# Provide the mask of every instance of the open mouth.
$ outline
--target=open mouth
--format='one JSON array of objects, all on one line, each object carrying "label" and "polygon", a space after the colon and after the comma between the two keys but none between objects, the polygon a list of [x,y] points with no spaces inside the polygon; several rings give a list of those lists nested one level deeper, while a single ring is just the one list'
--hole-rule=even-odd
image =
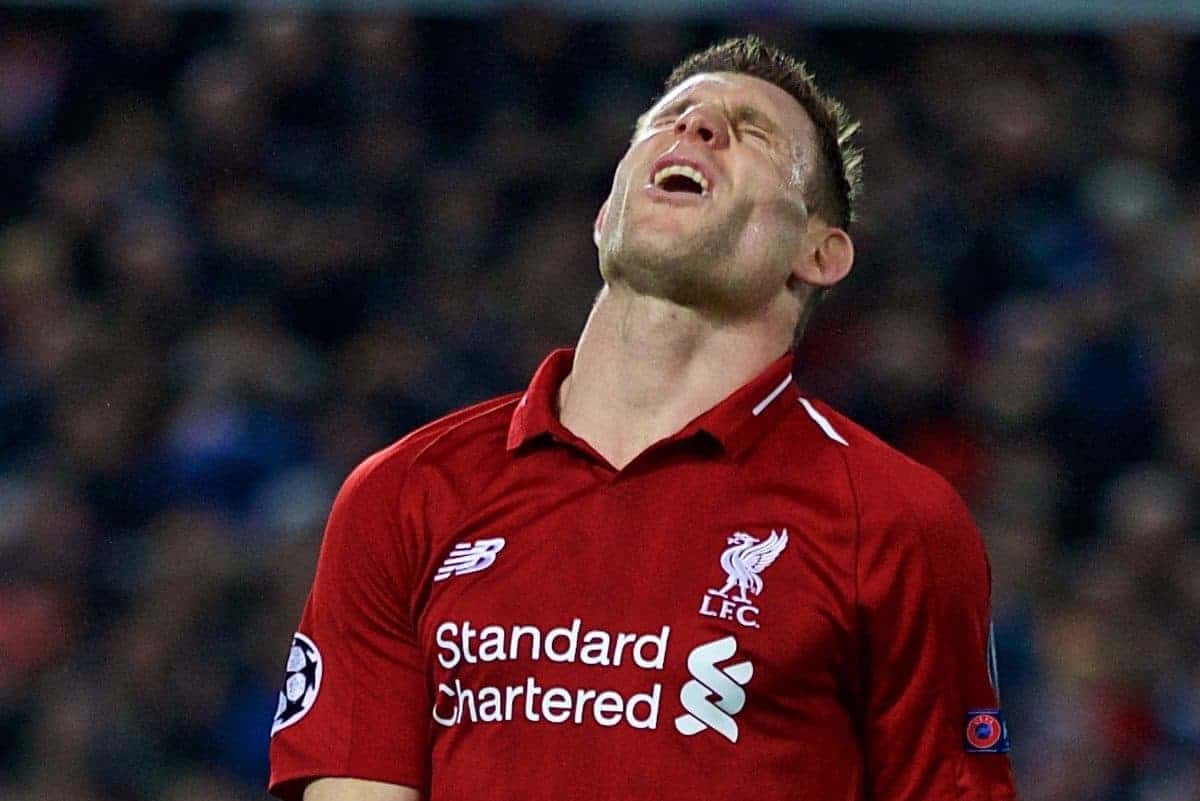
[{"label": "open mouth", "polygon": [[686,165],[677,164],[662,168],[653,175],[653,184],[660,189],[669,192],[679,192],[698,195],[706,194],[708,189],[708,181],[700,171]]}]

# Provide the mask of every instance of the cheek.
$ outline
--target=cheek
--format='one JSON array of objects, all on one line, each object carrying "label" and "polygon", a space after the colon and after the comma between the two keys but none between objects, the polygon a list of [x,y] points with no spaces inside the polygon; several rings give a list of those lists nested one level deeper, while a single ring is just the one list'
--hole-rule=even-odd
[{"label": "cheek", "polygon": [[808,213],[801,191],[789,185],[786,181],[775,176],[776,186],[760,205],[764,218],[769,219],[771,224],[779,228],[785,237],[799,237],[808,225]]},{"label": "cheek", "polygon": [[[756,233],[773,241],[785,241],[790,242],[798,238],[807,225],[807,212],[799,193],[781,184],[778,175],[772,175],[768,178],[764,178],[764,185],[772,188],[759,194],[752,203],[752,210],[748,221]],[[767,184],[768,180],[774,183]]]},{"label": "cheek", "polygon": [[634,160],[628,156],[620,162],[615,170],[609,200],[609,218],[622,219],[627,215],[632,192],[636,188]]},{"label": "cheek", "polygon": [[775,194],[762,198],[755,204],[743,230],[741,245],[752,261],[760,264],[763,271],[771,273],[782,270],[790,273],[792,257],[801,247],[807,218],[802,207],[798,208],[787,195]]},{"label": "cheek", "polygon": [[614,184],[629,185],[635,183],[636,176],[640,170],[648,169],[648,161],[650,157],[647,151],[646,139],[639,139],[633,143],[618,162],[614,176]]}]

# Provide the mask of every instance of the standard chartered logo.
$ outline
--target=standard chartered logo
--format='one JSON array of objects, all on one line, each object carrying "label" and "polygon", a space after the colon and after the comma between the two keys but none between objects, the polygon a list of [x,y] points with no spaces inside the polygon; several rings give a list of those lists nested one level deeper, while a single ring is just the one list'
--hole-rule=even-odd
[{"label": "standard chartered logo", "polygon": [[733,635],[696,647],[688,656],[688,667],[693,679],[684,684],[680,692],[680,702],[687,713],[675,719],[676,730],[687,736],[695,735],[707,728],[713,729],[731,742],[738,740],[738,726],[733,717],[745,706],[746,694],[742,686],[748,683],[753,674],[753,665],[747,660],[722,668],[717,664],[733,657],[737,650],[737,643]]},{"label": "standard chartered logo", "polygon": [[[442,623],[435,632],[438,663],[447,670],[498,662],[529,663],[532,667],[543,661],[601,668],[635,667],[655,675],[664,669],[671,627],[663,626],[658,632],[620,632],[613,634],[600,629],[584,630],[578,617],[567,625],[546,630],[531,625],[475,627],[470,621]],[[531,675],[518,682],[480,685],[458,679],[439,683],[432,719],[446,727],[470,723],[504,723],[516,720],[556,724],[593,722],[605,728],[624,724],[636,729],[657,729],[662,683],[654,682],[642,692],[624,693],[600,687],[543,686],[538,675]]]},{"label": "standard chartered logo", "polygon": [[[469,621],[440,623],[435,632],[437,663],[450,673],[439,680],[431,717],[443,727],[525,721],[530,723],[617,726],[656,731],[664,690],[660,677],[666,668],[671,626],[648,632],[615,632],[585,628],[578,617],[565,625],[546,629],[532,625],[474,625]],[[739,645],[732,635],[693,648],[686,661],[690,677],[678,695],[685,714],[675,717],[675,729],[687,737],[711,728],[732,743],[738,740],[738,726],[733,718],[746,704],[745,686],[754,673],[749,660],[719,667],[736,654]],[[572,680],[567,687],[545,682],[538,666],[546,662],[582,666],[578,687]],[[624,684],[620,692],[603,675],[610,669],[636,670],[647,679],[640,687]],[[490,663],[510,663],[512,668]]]}]

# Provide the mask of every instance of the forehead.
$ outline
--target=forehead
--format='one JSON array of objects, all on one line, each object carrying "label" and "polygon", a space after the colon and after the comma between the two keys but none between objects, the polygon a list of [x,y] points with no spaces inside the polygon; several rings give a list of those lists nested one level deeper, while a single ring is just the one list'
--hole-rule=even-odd
[{"label": "forehead", "polygon": [[692,75],[665,95],[655,104],[654,109],[664,108],[680,102],[719,102],[729,105],[750,105],[765,114],[784,129],[794,130],[798,129],[806,133],[814,127],[811,120],[799,102],[785,90],[766,80],[745,74],[728,72],[711,72]]}]

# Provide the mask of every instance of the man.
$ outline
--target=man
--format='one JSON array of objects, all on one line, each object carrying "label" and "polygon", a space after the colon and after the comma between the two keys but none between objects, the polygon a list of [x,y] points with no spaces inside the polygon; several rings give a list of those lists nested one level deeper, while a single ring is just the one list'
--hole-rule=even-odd
[{"label": "man", "polygon": [[982,544],[963,504],[945,482],[796,388],[789,346],[821,292],[845,278],[854,258],[849,228],[860,160],[846,140],[852,128],[838,104],[819,93],[802,64],[752,38],[728,41],[688,59],[669,77],[666,94],[642,117],[594,225],[603,286],[576,349],[550,354],[526,392],[480,404],[430,424],[367,460],[348,478],[333,507],[313,587],[291,650],[272,739],[272,791],[284,798],[395,801],[752,798],[761,801],[1012,799],[1006,732],[989,668],[989,572]]}]

